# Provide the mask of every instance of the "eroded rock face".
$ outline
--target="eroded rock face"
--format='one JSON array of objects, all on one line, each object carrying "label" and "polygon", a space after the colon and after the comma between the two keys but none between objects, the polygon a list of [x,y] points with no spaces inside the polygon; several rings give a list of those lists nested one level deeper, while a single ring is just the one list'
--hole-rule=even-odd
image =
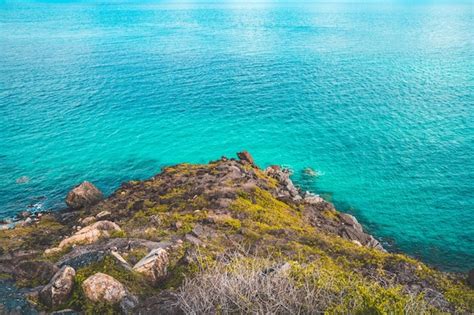
[{"label": "eroded rock face", "polygon": [[66,302],[70,296],[74,285],[75,271],[72,267],[68,266],[64,266],[54,275],[49,284],[44,287],[39,293],[39,299],[42,303],[51,308],[54,308]]},{"label": "eroded rock face", "polygon": [[65,201],[68,207],[72,209],[80,209],[80,208],[94,205],[103,199],[103,195],[101,191],[90,182],[85,181],[72,189],[68,194]]},{"label": "eroded rock face", "polygon": [[134,295],[130,294],[126,287],[120,282],[114,278],[104,273],[96,273],[85,280],[82,285],[82,288],[86,298],[93,302],[97,302],[109,304],[119,304],[124,313],[130,313],[137,304],[138,300]]},{"label": "eroded rock face", "polygon": [[169,260],[167,251],[161,248],[157,248],[149,252],[149,254],[139,261],[133,268],[136,271],[145,275],[153,285],[157,285],[167,274],[167,268],[169,264]]}]

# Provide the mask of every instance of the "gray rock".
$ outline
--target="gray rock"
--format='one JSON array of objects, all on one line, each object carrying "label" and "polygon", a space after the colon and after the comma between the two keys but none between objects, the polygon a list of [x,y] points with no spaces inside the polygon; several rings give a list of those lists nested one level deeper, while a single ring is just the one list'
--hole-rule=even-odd
[{"label": "gray rock", "polygon": [[72,209],[79,209],[83,207],[86,207],[94,205],[103,199],[103,194],[99,189],[89,182],[86,181],[73,188],[68,194],[65,201],[68,207]]},{"label": "gray rock", "polygon": [[51,280],[49,284],[44,287],[39,293],[39,300],[45,305],[51,308],[57,307],[61,305],[67,301],[71,294],[74,286],[75,271],[72,267],[68,266],[64,266],[57,272]]},{"label": "gray rock", "polygon": [[65,265],[69,265],[77,269],[91,264],[92,263],[100,261],[112,251],[116,251],[120,252],[127,251],[138,248],[145,248],[149,250],[160,248],[167,248],[171,246],[172,242],[157,242],[141,239],[134,239],[117,238],[108,240],[104,243],[100,244],[93,244],[76,246],[68,253],[61,258],[56,264],[61,267]]}]

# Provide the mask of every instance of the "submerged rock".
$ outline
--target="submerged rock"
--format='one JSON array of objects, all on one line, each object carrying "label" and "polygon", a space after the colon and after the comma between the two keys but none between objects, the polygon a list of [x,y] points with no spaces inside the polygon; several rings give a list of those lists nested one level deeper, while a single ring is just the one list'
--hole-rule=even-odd
[{"label": "submerged rock", "polygon": [[319,175],[318,172],[309,167],[307,167],[303,170],[303,174],[310,177],[317,177]]},{"label": "submerged rock", "polygon": [[24,184],[29,182],[30,180],[31,179],[27,176],[22,176],[16,179],[16,181],[17,184]]},{"label": "submerged rock", "polygon": [[57,272],[51,280],[49,284],[44,287],[39,293],[39,300],[44,304],[49,307],[54,308],[66,302],[71,294],[74,285],[75,271],[72,267],[68,266],[64,266]]},{"label": "submerged rock", "polygon": [[72,189],[68,194],[65,201],[68,207],[72,209],[80,209],[80,208],[94,205],[103,199],[103,195],[101,191],[90,182],[85,181]]}]

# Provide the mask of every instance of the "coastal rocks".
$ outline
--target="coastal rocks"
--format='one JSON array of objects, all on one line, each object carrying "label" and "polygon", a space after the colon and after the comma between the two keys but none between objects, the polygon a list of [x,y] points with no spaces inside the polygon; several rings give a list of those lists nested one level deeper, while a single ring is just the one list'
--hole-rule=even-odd
[{"label": "coastal rocks", "polygon": [[104,221],[99,221],[89,226],[83,228],[76,233],[72,236],[61,241],[58,247],[61,249],[70,246],[74,244],[88,244],[96,242],[99,238],[104,237],[109,237],[111,232],[116,231],[121,231],[121,229],[116,223],[106,220],[102,220]]},{"label": "coastal rocks", "polygon": [[83,292],[87,299],[93,302],[104,303],[113,305],[118,303],[123,313],[129,314],[138,303],[138,299],[134,295],[130,294],[124,285],[113,277],[103,273],[96,273],[85,280],[82,285]]},{"label": "coastal rocks", "polygon": [[318,195],[313,194],[309,192],[306,192],[304,198],[303,197],[304,202],[311,204],[318,204],[324,202],[324,199],[322,198]]},{"label": "coastal rocks", "polygon": [[86,207],[94,205],[103,199],[103,195],[101,191],[96,187],[89,182],[85,181],[72,189],[68,194],[65,201],[68,207],[72,209],[79,209],[83,207]]},{"label": "coastal rocks", "polygon": [[271,166],[265,169],[265,173],[269,176],[274,178],[280,183],[280,187],[278,187],[277,192],[277,198],[284,200],[296,201],[300,201],[302,198],[298,190],[290,178],[291,172],[287,169],[282,169],[279,167]]},{"label": "coastal rocks", "polygon": [[169,264],[169,259],[167,251],[161,248],[156,249],[151,251],[133,267],[134,270],[145,275],[153,285],[157,285],[167,274],[167,268]]},{"label": "coastal rocks", "polygon": [[44,287],[39,293],[39,300],[45,305],[51,308],[59,306],[67,301],[73,289],[74,284],[75,272],[73,268],[69,266],[64,266],[54,275],[49,284]]},{"label": "coastal rocks", "polygon": [[244,150],[245,151],[239,152],[237,154],[238,158],[243,162],[250,163],[248,164],[255,165],[254,160],[250,153],[249,152]]},{"label": "coastal rocks", "polygon": [[368,247],[377,249],[385,251],[382,245],[373,236],[368,234],[363,231],[363,227],[361,225],[354,216],[344,213],[340,213],[339,217],[343,225],[342,229],[340,230],[339,235],[343,237],[352,241],[357,241],[363,245]]}]

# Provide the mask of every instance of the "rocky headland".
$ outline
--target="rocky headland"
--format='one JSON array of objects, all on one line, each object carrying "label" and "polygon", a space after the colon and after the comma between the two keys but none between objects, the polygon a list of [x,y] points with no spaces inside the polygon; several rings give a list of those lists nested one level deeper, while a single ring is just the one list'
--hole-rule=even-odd
[{"label": "rocky headland", "polygon": [[4,303],[0,313],[31,313],[40,312],[60,314],[86,313],[91,314],[113,313],[132,314],[287,313],[318,314],[323,312],[372,314],[397,313],[474,313],[474,275],[465,276],[440,272],[410,257],[386,252],[380,243],[365,231],[353,216],[338,212],[333,205],[317,195],[300,191],[292,182],[288,171],[276,165],[261,170],[246,151],[238,153],[238,159],[223,158],[203,165],[183,164],[164,168],[161,173],[147,180],[126,182],[107,198],[91,183],[85,182],[71,190],[66,198],[67,210],[31,216],[22,213],[23,220],[14,226],[3,225],[0,234],[0,293],[8,285],[9,294],[16,299],[28,301],[13,308]]}]

